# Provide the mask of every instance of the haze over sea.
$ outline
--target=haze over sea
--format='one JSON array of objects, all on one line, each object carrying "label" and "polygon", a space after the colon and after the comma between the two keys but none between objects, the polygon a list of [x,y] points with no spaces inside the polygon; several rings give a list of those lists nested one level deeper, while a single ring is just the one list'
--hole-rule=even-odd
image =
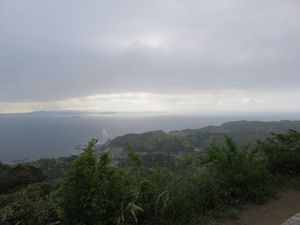
[{"label": "haze over sea", "polygon": [[17,160],[32,160],[47,157],[51,157],[66,156],[79,153],[81,151],[76,146],[84,144],[92,138],[96,138],[103,142],[114,137],[128,133],[138,133],[155,130],[162,130],[167,131],[185,129],[195,129],[210,125],[220,125],[225,122],[229,121],[244,120],[253,120],[268,121],[288,119],[293,120],[300,120],[300,113],[280,114],[272,114],[264,115],[260,114],[218,115],[180,115],[158,114],[109,114],[105,115],[97,114],[83,114],[75,116],[71,114],[35,113],[33,114],[20,114],[0,115],[0,160],[4,162],[11,162]]}]

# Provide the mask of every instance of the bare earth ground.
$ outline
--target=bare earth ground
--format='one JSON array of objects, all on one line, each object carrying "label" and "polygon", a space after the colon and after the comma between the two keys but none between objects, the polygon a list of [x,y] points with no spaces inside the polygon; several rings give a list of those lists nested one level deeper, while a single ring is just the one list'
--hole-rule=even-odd
[{"label": "bare earth ground", "polygon": [[283,193],[276,199],[270,201],[263,205],[249,208],[241,214],[240,219],[237,221],[227,223],[227,225],[280,225],[288,219],[294,215],[300,212],[300,191],[288,191]]}]

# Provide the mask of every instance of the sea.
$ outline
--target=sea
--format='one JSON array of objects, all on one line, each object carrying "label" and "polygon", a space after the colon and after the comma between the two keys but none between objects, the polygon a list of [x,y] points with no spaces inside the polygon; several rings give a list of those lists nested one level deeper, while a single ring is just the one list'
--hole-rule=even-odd
[{"label": "sea", "polygon": [[211,125],[220,125],[225,122],[232,121],[246,120],[267,121],[290,120],[300,120],[300,113],[280,114],[245,114],[211,115],[182,115],[160,114],[109,114],[105,115],[99,114],[83,114],[75,116],[63,114],[54,115],[45,113],[46,114],[16,114],[0,115],[0,162],[11,163],[22,161],[29,161],[44,158],[66,156],[79,154],[83,149],[79,148],[93,138],[97,139],[102,143],[117,136],[123,135],[129,133],[140,133],[149,131],[160,130],[169,131],[185,129],[196,129]]}]

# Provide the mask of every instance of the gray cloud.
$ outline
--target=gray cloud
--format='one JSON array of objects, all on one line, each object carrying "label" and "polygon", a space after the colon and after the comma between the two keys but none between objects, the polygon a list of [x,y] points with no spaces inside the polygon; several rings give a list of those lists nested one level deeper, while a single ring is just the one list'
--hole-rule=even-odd
[{"label": "gray cloud", "polygon": [[106,93],[134,91],[164,93],[180,93],[236,89],[241,90],[252,90],[299,89],[300,81],[300,3],[296,0],[267,0],[263,1],[255,0],[198,1],[194,0],[185,1],[173,0],[162,1],[130,0],[119,1],[39,0],[1,0],[0,8],[0,101],[48,101]]}]

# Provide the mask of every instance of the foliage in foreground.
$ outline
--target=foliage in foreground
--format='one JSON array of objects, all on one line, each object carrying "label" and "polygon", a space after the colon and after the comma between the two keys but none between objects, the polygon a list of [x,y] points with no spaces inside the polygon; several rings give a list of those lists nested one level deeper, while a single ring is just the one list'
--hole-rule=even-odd
[{"label": "foliage in foreground", "polygon": [[290,129],[289,132],[285,134],[272,134],[268,137],[266,141],[259,141],[257,146],[259,151],[263,153],[266,163],[269,169],[273,174],[282,175],[294,176],[300,174],[300,132],[295,131]]},{"label": "foliage in foreground", "polygon": [[[95,141],[91,142],[88,148],[75,162],[72,168],[66,177],[62,193],[64,217],[66,224],[143,224],[169,224],[180,223],[185,224],[192,220],[196,215],[201,217],[211,212],[220,212],[227,207],[236,207],[242,204],[262,202],[274,194],[275,189],[273,180],[274,178],[267,164],[268,159],[264,151],[257,151],[250,149],[238,149],[230,138],[226,138],[225,144],[219,146],[213,145],[209,146],[207,154],[204,158],[192,158],[181,161],[181,167],[172,171],[164,167],[145,168],[141,162],[141,158],[132,152],[128,153],[133,162],[129,168],[113,168],[108,165],[108,155],[106,154],[97,159],[94,150]],[[291,135],[292,131],[285,135]]]},{"label": "foliage in foreground", "polygon": [[238,149],[235,144],[230,138],[226,137],[224,145],[218,146],[213,145],[209,149],[206,158],[206,162],[209,168],[215,172],[219,180],[223,181],[222,189],[225,194],[225,200],[227,204],[231,204],[233,200],[235,203],[244,202],[262,202],[273,194],[272,181],[272,177],[266,166],[264,159],[256,152],[250,149]]},{"label": "foliage in foreground", "polygon": [[95,151],[96,140],[92,140],[87,148],[75,161],[66,175],[59,191],[55,192],[46,191],[39,185],[32,185],[13,194],[5,201],[9,202],[0,210],[0,218],[1,224],[31,224],[100,225],[128,225],[138,224],[142,225],[193,224],[200,224],[205,222],[204,217],[220,215],[229,208],[233,209],[245,204],[262,202],[271,197],[277,188],[278,182],[278,177],[285,177],[289,174],[289,179],[295,180],[300,170],[300,134],[294,130],[284,134],[270,136],[265,142],[259,142],[255,148],[239,149],[230,138],[226,138],[223,145],[210,145],[204,157],[191,157],[178,161],[170,166],[156,166],[148,168],[144,166],[142,158],[130,149],[128,155],[132,162],[125,167],[117,168],[109,166],[109,154],[105,153],[98,157]]},{"label": "foliage in foreground", "polygon": [[2,196],[1,195],[0,199],[3,203],[8,202],[4,207],[0,209],[0,225],[15,225],[20,224],[41,225],[48,225],[61,224],[59,223],[61,216],[59,210],[61,210],[57,206],[57,202],[55,202],[55,198],[50,194],[51,188],[48,184],[35,184],[27,187],[10,195]]}]

